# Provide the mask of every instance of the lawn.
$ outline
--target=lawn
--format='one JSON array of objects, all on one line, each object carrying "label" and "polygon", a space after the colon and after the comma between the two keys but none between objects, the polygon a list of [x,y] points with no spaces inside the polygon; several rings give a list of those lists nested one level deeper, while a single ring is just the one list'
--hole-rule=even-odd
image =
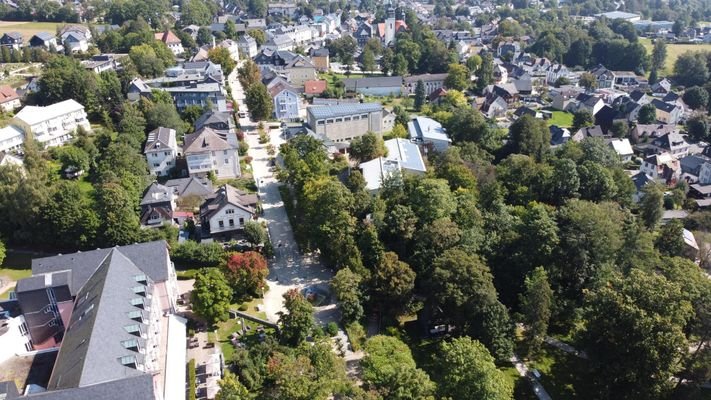
[{"label": "lawn", "polygon": [[552,111],[552,117],[548,121],[548,126],[555,125],[567,128],[573,126],[573,114],[568,112],[562,111]]},{"label": "lawn", "polygon": [[[241,330],[241,319],[229,319],[218,324],[217,338],[226,362],[231,362],[235,348],[230,341],[231,333]],[[266,314],[262,311],[257,311],[256,307],[262,304],[262,299],[256,299],[240,304],[235,304],[231,305],[230,309],[238,309],[241,305],[243,309],[246,307],[245,313],[266,320]],[[249,329],[247,335],[243,337],[242,341],[249,345],[258,341],[256,330],[259,324],[244,319],[245,324]],[[274,333],[272,329],[266,329],[265,332],[270,335]]]},{"label": "lawn", "polygon": [[[0,279],[9,279],[15,281],[31,276],[31,269],[24,269],[4,268],[0,268]],[[9,288],[0,294],[0,300],[4,300],[9,298],[10,292],[14,290],[14,286]]]},{"label": "lawn", "polygon": [[56,34],[57,28],[64,25],[69,25],[65,23],[43,22],[30,22],[8,21],[0,21],[0,35],[9,32],[20,32],[26,43],[34,35],[40,32],[47,32],[52,34]]},{"label": "lawn", "polygon": [[553,399],[568,399],[573,398],[585,400],[594,398],[594,390],[590,384],[589,371],[587,367],[587,361],[585,360],[552,348],[548,346],[544,346],[541,351],[541,355],[537,360],[527,362],[529,368],[538,370],[541,374],[541,383]]},{"label": "lawn", "polygon": [[[687,51],[711,51],[711,44],[678,44],[668,43],[666,47],[667,51],[667,56],[664,71],[660,72],[660,76],[669,75],[673,73],[673,67],[676,60],[680,55]],[[653,45],[650,38],[639,38],[640,42],[644,45],[647,50],[648,54],[652,54]]]}]

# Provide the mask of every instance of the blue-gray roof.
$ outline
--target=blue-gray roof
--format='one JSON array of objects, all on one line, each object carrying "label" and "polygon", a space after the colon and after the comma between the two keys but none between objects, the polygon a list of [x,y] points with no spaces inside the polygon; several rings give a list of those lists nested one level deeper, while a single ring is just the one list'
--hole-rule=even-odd
[{"label": "blue-gray roof", "polygon": [[353,115],[361,113],[367,113],[381,111],[384,109],[380,103],[359,103],[357,104],[344,104],[333,106],[316,106],[308,107],[308,112],[317,120],[322,119],[339,117]]},{"label": "blue-gray roof", "polygon": [[103,383],[79,388],[74,388],[62,390],[53,390],[21,397],[17,399],[37,400],[66,400],[89,399],[120,399],[143,400],[153,400],[156,398],[154,393],[153,382],[153,377],[147,373],[137,376]]},{"label": "blue-gray roof", "polygon": [[52,39],[56,36],[55,35],[47,32],[40,32],[34,35],[34,36],[44,41],[47,41]]},{"label": "blue-gray roof", "polygon": [[[71,282],[70,289],[73,296],[77,293],[91,277],[109,253],[114,248],[107,248],[50,257],[34,259],[32,261],[32,271],[34,275],[67,270],[71,270]],[[163,240],[158,241],[115,247],[155,282],[163,282],[168,280],[170,271],[167,243]]]}]

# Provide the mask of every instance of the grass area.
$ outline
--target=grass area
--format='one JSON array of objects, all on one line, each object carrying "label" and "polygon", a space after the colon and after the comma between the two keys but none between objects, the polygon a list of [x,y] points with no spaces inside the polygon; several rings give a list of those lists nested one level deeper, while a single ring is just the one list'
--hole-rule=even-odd
[{"label": "grass area", "polygon": [[527,362],[531,369],[537,369],[541,374],[541,383],[553,399],[567,399],[571,398],[582,399],[595,399],[594,390],[590,382],[587,361],[548,346],[544,346],[538,359]]},{"label": "grass area", "polygon": [[[242,326],[241,319],[231,319],[217,324],[217,338],[226,362],[231,362],[235,349],[230,340],[232,333],[240,331]],[[257,311],[256,307],[262,304],[262,299],[258,298],[244,303],[231,305],[230,309],[243,309],[245,313],[262,319],[266,319],[266,314],[262,311]],[[259,324],[244,319],[245,326],[249,329],[247,334],[242,336],[240,340],[248,346],[259,341],[256,331]],[[265,329],[265,333],[270,335],[275,332],[271,329]]]},{"label": "grass area", "polygon": [[353,73],[349,75],[339,73],[331,72],[328,72],[319,74],[319,79],[325,80],[332,84],[339,80],[350,78],[361,78],[369,76],[361,73]]},{"label": "grass area", "polygon": [[517,370],[513,366],[503,369],[503,371],[506,375],[506,379],[507,378],[514,388],[514,399],[519,400],[537,400],[538,398],[533,391],[530,384],[526,378],[520,376]]},{"label": "grass area", "polygon": [[47,32],[52,34],[56,34],[57,28],[68,24],[64,23],[46,22],[32,22],[0,21],[0,35],[9,32],[17,32],[21,33],[26,43],[34,35],[40,32]]},{"label": "grass area", "polygon": [[552,117],[547,121],[549,126],[554,125],[561,127],[567,128],[573,126],[573,114],[568,112],[562,111],[552,111],[551,109],[552,113]]},{"label": "grass area", "polygon": [[[667,43],[666,50],[667,48],[667,56],[664,70],[660,72],[660,76],[669,75],[673,73],[673,67],[676,60],[680,55],[687,51],[711,51],[711,44],[681,44]],[[653,44],[650,38],[640,38],[640,43],[642,43],[647,50],[648,54],[651,55],[653,48]]]},{"label": "grass area", "polygon": [[27,82],[27,78],[23,76],[13,75],[14,76],[5,77],[2,79],[0,79],[0,85],[5,85],[10,86],[16,89],[23,85]]},{"label": "grass area", "polygon": [[[0,280],[7,279],[15,281],[31,276],[31,271],[32,270],[28,269],[1,268],[0,269]],[[14,286],[7,289],[0,293],[0,300],[5,300],[9,298],[10,292],[14,290]]]}]

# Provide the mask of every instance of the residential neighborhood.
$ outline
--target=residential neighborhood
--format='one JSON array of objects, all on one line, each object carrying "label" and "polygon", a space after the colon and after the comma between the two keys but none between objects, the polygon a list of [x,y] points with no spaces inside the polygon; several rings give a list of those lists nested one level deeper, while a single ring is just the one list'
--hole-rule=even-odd
[{"label": "residential neighborhood", "polygon": [[563,399],[602,400],[704,400],[711,395],[711,24],[711,5],[702,2],[488,1],[270,1],[0,0],[0,399],[460,400]]}]

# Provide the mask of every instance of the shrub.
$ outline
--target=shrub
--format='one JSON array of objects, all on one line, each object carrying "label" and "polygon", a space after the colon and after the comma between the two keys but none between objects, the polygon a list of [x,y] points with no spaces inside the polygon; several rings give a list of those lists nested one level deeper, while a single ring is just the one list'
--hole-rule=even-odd
[{"label": "shrub", "polygon": [[196,400],[196,364],[195,359],[191,359],[188,364],[188,400]]},{"label": "shrub", "polygon": [[220,243],[199,243],[189,240],[170,248],[171,259],[183,269],[191,267],[201,268],[202,267],[213,267],[217,266],[223,261],[226,254]]},{"label": "shrub", "polygon": [[238,308],[239,311],[247,311],[248,309],[248,308],[247,304],[240,304],[240,306]]},{"label": "shrub", "polygon": [[351,344],[353,351],[359,351],[365,343],[366,335],[365,331],[362,325],[357,322],[353,322],[345,327],[345,330]]},{"label": "shrub", "polygon": [[332,337],[337,335],[338,331],[338,325],[334,322],[330,322],[326,325],[325,330],[325,332],[330,336]]}]

